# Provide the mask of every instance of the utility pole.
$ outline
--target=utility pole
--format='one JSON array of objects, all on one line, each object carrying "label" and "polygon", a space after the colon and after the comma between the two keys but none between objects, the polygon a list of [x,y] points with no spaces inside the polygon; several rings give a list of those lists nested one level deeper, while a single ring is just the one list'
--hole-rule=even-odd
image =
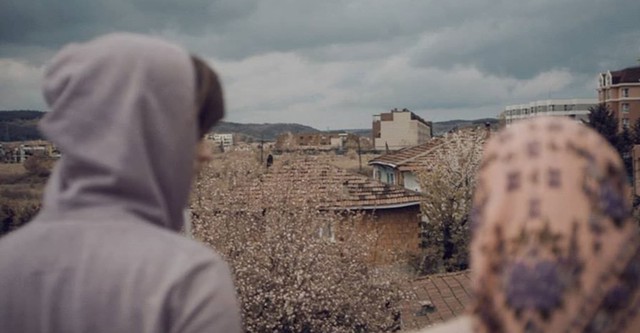
[{"label": "utility pole", "polygon": [[358,145],[358,149],[359,167],[359,171],[362,172],[362,166],[361,151],[360,136],[358,136],[358,141],[357,139]]},{"label": "utility pole", "polygon": [[260,160],[261,166],[264,162],[263,154],[264,150],[264,141],[263,136],[261,136],[260,145]]}]

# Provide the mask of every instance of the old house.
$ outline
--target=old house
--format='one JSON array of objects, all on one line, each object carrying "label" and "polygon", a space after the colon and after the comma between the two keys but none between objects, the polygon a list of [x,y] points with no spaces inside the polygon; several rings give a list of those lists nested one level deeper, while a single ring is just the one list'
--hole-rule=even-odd
[{"label": "old house", "polygon": [[[425,169],[427,164],[439,155],[436,153],[449,149],[444,143],[447,137],[435,137],[424,143],[390,152],[379,156],[367,162],[373,169],[373,178],[384,183],[398,185],[410,190],[419,192],[423,191],[420,186],[418,175],[421,171]],[[490,135],[490,127],[472,127],[458,130],[456,132],[471,139],[477,136],[482,141]]]},{"label": "old house", "polygon": [[275,149],[281,151],[289,151],[313,149],[322,150],[349,149],[357,149],[360,143],[360,136],[350,133],[328,133],[324,132],[306,133],[292,133],[288,132],[279,135],[276,140]]},{"label": "old house", "polygon": [[369,165],[373,167],[373,178],[381,182],[388,184],[398,185],[410,190],[417,191],[421,190],[418,180],[417,173],[425,159],[432,158],[430,155],[436,148],[442,144],[441,138],[434,138],[425,143],[409,147],[382,155],[369,161]]},{"label": "old house", "polygon": [[[378,264],[390,264],[402,260],[406,260],[408,255],[419,253],[419,232],[420,194],[394,185],[381,183],[363,175],[351,173],[343,169],[321,162],[318,158],[311,156],[302,156],[297,159],[275,162],[274,166],[249,188],[238,188],[238,195],[260,196],[262,189],[271,187],[292,189],[290,193],[290,200],[308,200],[312,197],[313,203],[319,210],[334,211],[342,214],[359,213],[361,217],[358,227],[364,232],[375,233],[375,248],[371,254],[371,260]],[[339,230],[319,230],[323,237],[339,238]],[[268,209],[272,198],[261,198],[259,201],[265,202],[261,209]]]}]

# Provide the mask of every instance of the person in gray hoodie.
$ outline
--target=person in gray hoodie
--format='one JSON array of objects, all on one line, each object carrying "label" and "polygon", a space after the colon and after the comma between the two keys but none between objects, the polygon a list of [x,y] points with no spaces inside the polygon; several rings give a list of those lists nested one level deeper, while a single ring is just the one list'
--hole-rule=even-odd
[{"label": "person in gray hoodie", "polygon": [[45,191],[42,210],[32,222],[0,240],[0,332],[241,332],[241,318],[230,271],[226,263],[211,249],[178,233],[183,226],[183,211],[187,203],[194,171],[197,142],[223,114],[222,92],[216,74],[202,62],[175,45],[153,38],[131,34],[110,34],[85,43],[68,45],[54,58],[46,70],[43,91],[51,110],[40,123],[41,132],[61,150],[62,156],[53,170]]}]

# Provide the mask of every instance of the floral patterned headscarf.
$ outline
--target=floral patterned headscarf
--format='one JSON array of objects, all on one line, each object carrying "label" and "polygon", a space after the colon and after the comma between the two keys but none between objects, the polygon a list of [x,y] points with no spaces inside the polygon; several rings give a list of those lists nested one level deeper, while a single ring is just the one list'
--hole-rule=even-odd
[{"label": "floral patterned headscarf", "polygon": [[630,217],[630,193],[621,159],[607,141],[586,126],[565,118],[538,118],[517,123],[491,138],[487,144],[480,169],[471,217],[474,234],[471,246],[471,264],[474,295],[473,314],[475,332],[640,332],[640,267],[639,236],[637,222]]}]

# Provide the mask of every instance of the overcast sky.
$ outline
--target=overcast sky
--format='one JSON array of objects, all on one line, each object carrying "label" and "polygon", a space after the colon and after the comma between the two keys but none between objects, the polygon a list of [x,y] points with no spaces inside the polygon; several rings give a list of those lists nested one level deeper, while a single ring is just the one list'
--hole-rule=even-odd
[{"label": "overcast sky", "polygon": [[297,122],[320,129],[369,128],[373,115],[394,108],[408,108],[428,120],[471,119],[497,116],[506,105],[551,98],[596,98],[597,72],[639,65],[640,51],[640,1],[633,0],[246,0],[6,0],[0,2],[0,109],[47,109],[40,93],[41,72],[48,60],[65,43],[85,40],[112,31],[130,31],[156,35],[177,42],[206,59],[222,75],[228,109],[226,120],[249,123]]}]

